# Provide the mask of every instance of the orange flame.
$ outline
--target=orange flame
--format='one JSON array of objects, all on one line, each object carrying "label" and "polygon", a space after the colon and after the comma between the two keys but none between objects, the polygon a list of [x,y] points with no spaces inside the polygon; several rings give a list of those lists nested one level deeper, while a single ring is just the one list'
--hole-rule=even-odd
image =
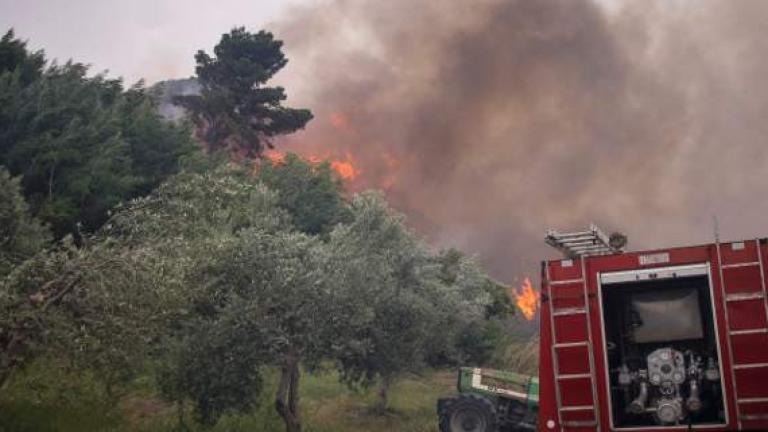
[{"label": "orange flame", "polygon": [[310,155],[305,158],[305,159],[312,164],[316,164],[315,165],[319,164],[323,162],[324,158],[316,155]]},{"label": "orange flame", "polygon": [[286,154],[277,150],[271,149],[263,152],[262,156],[274,164],[281,164],[285,162]]},{"label": "orange flame", "polygon": [[331,161],[331,168],[335,170],[341,177],[342,179],[349,180],[354,180],[360,174],[360,170],[356,168],[353,162],[350,154],[347,154],[345,160],[335,160]]},{"label": "orange flame", "polygon": [[[344,160],[330,159],[327,157],[322,157],[315,155],[310,155],[303,158],[313,164],[321,164],[324,160],[329,159],[331,168],[344,180],[353,180],[358,177],[361,171],[357,168],[356,168],[351,155],[347,154]],[[271,149],[263,152],[263,157],[273,164],[285,164],[286,154],[278,150]]]},{"label": "orange flame", "polygon": [[521,290],[519,290],[514,287],[510,287],[510,292],[517,306],[523,314],[526,319],[530,321],[534,318],[539,305],[540,293],[533,288],[530,278],[526,277],[523,282]]}]

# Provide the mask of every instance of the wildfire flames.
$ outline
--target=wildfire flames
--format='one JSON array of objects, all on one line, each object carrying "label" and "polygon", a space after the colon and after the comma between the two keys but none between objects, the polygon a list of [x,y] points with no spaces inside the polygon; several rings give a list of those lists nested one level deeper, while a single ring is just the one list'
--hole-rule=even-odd
[{"label": "wildfire flames", "polygon": [[[361,171],[355,165],[351,155],[347,154],[344,159],[332,159],[327,155],[322,157],[317,155],[301,156],[306,160],[314,164],[319,164],[326,160],[330,163],[331,168],[344,180],[355,180],[359,175]],[[263,153],[264,158],[275,164],[280,164],[285,162],[286,154],[277,150],[268,150]]]},{"label": "wildfire flames", "polygon": [[360,170],[355,168],[355,167],[349,154],[346,156],[346,160],[331,160],[331,168],[337,172],[343,179],[348,180],[353,180],[359,176]]},{"label": "wildfire flames", "polygon": [[[351,153],[346,152],[344,158],[333,158],[329,152],[322,152],[322,154],[299,155],[305,160],[313,164],[319,164],[327,161],[330,165],[331,169],[337,173],[343,180],[350,181],[356,180],[360,175],[362,171],[354,159]],[[328,121],[331,126],[339,133],[346,134],[352,134],[354,130],[347,116],[339,112],[334,112],[329,116]],[[286,153],[273,149],[265,151],[262,155],[264,159],[269,161],[274,164],[280,164],[285,163]]]},{"label": "wildfire flames", "polygon": [[285,162],[285,157],[286,157],[285,153],[275,150],[268,150],[263,153],[263,157],[269,161],[274,164],[281,164]]},{"label": "wildfire flames", "polygon": [[533,288],[530,278],[526,277],[523,282],[522,286],[520,290],[514,287],[510,287],[510,292],[517,306],[528,321],[533,320],[538,309],[540,298],[540,293]]}]

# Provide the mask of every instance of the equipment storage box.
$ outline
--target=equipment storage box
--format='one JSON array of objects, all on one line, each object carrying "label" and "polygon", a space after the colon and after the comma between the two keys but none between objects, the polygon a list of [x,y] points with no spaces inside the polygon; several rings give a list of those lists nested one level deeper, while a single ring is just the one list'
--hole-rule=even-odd
[{"label": "equipment storage box", "polygon": [[768,304],[766,300],[766,271],[768,248],[765,239],[628,253],[603,250],[602,255],[572,254],[573,258],[543,262],[542,272],[539,430],[580,431],[648,431],[693,429],[715,431],[768,430]]}]

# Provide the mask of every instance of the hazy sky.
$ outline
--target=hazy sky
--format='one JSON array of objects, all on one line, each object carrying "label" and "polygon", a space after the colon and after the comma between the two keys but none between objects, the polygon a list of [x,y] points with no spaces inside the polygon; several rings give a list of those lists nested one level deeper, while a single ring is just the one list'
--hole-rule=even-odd
[{"label": "hazy sky", "polygon": [[193,55],[199,48],[210,50],[222,34],[234,26],[243,25],[251,29],[263,28],[278,17],[282,11],[306,0],[132,0],[0,0],[0,29],[14,28],[18,37],[29,40],[31,47],[44,48],[50,58],[57,58],[61,61],[71,58],[80,62],[91,64],[96,71],[108,69],[111,76],[123,76],[129,84],[143,77],[150,83],[166,78],[185,77],[193,74]]}]

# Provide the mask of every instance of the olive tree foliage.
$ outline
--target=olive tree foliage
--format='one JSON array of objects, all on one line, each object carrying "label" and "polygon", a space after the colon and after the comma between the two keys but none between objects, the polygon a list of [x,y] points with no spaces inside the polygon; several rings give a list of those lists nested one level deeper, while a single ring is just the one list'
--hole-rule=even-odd
[{"label": "olive tree foliage", "polygon": [[209,302],[196,279],[200,265],[218,250],[224,249],[237,231],[257,226],[266,229],[277,229],[283,222],[281,210],[274,207],[275,196],[264,187],[247,179],[248,172],[224,166],[203,174],[185,173],[164,184],[147,197],[134,200],[118,208],[98,234],[83,238],[82,245],[76,247],[68,237],[50,251],[38,254],[13,269],[0,283],[0,381],[4,382],[14,372],[39,356],[52,355],[75,366],[95,370],[109,386],[128,378],[144,361],[149,353],[158,351],[170,337],[182,332],[178,324],[193,316]]},{"label": "olive tree foliage", "polygon": [[335,328],[335,356],[343,380],[350,384],[370,385],[379,381],[379,410],[386,410],[389,387],[398,376],[417,372],[427,365],[446,364],[446,360],[434,361],[440,357],[454,361],[463,361],[460,343],[461,336],[474,326],[484,321],[494,302],[489,285],[490,281],[476,261],[454,250],[435,254],[404,224],[403,217],[392,210],[381,194],[372,191],[355,196],[351,204],[351,222],[338,226],[330,235],[331,258],[339,261],[335,267],[338,274],[332,276],[337,288],[339,326]]},{"label": "olive tree foliage", "polygon": [[219,164],[206,171],[182,173],[161,185],[148,196],[132,200],[128,204],[117,207],[112,218],[105,228],[109,233],[119,237],[129,244],[149,244],[156,248],[162,248],[167,254],[176,252],[183,257],[193,248],[203,249],[211,253],[218,247],[216,243],[235,234],[242,229],[257,227],[269,230],[279,230],[287,227],[287,215],[277,207],[277,197],[262,184],[252,178],[251,173],[243,167],[227,164]]},{"label": "olive tree foliage", "polygon": [[46,226],[30,215],[27,204],[24,199],[21,190],[19,178],[12,178],[5,168],[0,167],[0,277],[4,276],[10,272],[12,268],[29,258],[48,245],[51,236]]},{"label": "olive tree foliage", "polygon": [[157,335],[157,324],[167,315],[164,291],[147,287],[163,286],[163,260],[147,248],[123,249],[111,238],[94,237],[85,238],[83,247],[76,247],[68,236],[53,249],[36,255],[17,266],[0,283],[0,386],[14,373],[40,356],[50,356],[73,367],[90,369],[102,378],[109,391],[115,384],[129,377],[139,367],[148,346],[147,342]]},{"label": "olive tree foliage", "polygon": [[275,406],[290,432],[301,430],[301,418],[299,406],[300,365],[312,366],[328,355],[327,330],[333,317],[330,313],[334,301],[328,287],[326,245],[318,239],[298,232],[283,232],[269,233],[262,230],[248,230],[241,233],[230,249],[216,256],[204,272],[209,297],[217,300],[215,311],[219,325],[227,328],[229,333],[244,335],[237,342],[248,347],[247,352],[258,353],[257,366],[271,366],[280,370],[280,379],[275,398]]},{"label": "olive tree foliage", "polygon": [[163,394],[183,406],[185,399],[193,400],[198,418],[205,424],[213,424],[221,414],[230,411],[245,411],[252,408],[261,385],[258,369],[263,356],[246,340],[254,336],[242,334],[220,310],[228,303],[226,292],[212,288],[215,279],[220,276],[210,267],[215,263],[220,264],[241,241],[243,233],[255,231],[272,235],[290,226],[288,217],[277,205],[276,195],[254,179],[247,169],[230,165],[222,165],[202,173],[183,173],[158,188],[149,196],[135,200],[117,210],[105,229],[129,245],[149,248],[174,266],[166,271],[173,275],[175,283],[172,288],[174,299],[173,319],[167,322],[156,353],[160,365],[158,378]]},{"label": "olive tree foliage", "polygon": [[335,345],[337,349],[336,356],[343,379],[351,384],[371,385],[377,378],[381,380],[379,409],[386,408],[389,385],[398,375],[420,369],[423,357],[423,344],[430,336],[430,332],[437,317],[428,297],[429,285],[428,277],[429,253],[412,232],[405,227],[401,216],[393,213],[380,193],[364,193],[354,197],[351,204],[352,218],[350,223],[336,228],[331,234],[330,243],[335,258],[339,263],[339,274],[334,279],[339,281],[339,289],[346,311],[342,315],[347,321],[339,328]]},{"label": "olive tree foliage", "polygon": [[[135,201],[117,212],[110,224],[113,233],[138,244],[153,243],[176,262],[188,262],[184,271],[189,308],[181,315],[165,340],[159,378],[163,393],[183,406],[183,400],[193,400],[198,420],[207,425],[214,424],[222,414],[233,411],[246,411],[254,407],[261,384],[260,369],[272,366],[280,371],[280,381],[275,398],[275,406],[290,431],[300,430],[299,387],[301,365],[309,368],[330,357],[329,336],[333,331],[337,305],[328,277],[337,263],[329,257],[327,244],[318,233],[329,230],[326,226],[335,223],[345,206],[340,190],[329,171],[297,159],[294,163],[271,167],[255,176],[243,169],[225,166],[206,174],[181,175],[176,181],[161,186],[149,197]],[[299,221],[314,220],[315,232]],[[305,205],[297,196],[317,205]]]},{"label": "olive tree foliage", "polygon": [[69,236],[47,250],[49,235],[44,227],[26,215],[26,209],[18,191],[18,182],[3,171],[0,175],[0,194],[4,195],[0,208],[3,225],[2,260],[5,267],[0,275],[0,389],[15,372],[40,357],[49,356],[61,360],[56,364],[90,369],[102,379],[110,393],[114,385],[130,377],[140,366],[149,346],[147,342],[158,335],[156,326],[167,314],[167,292],[159,288],[169,286],[164,268],[171,265],[147,246],[126,248],[120,241],[106,233],[83,237],[77,247]]},{"label": "olive tree foliage", "polygon": [[207,313],[211,306],[211,302],[199,279],[200,268],[222,251],[227,250],[240,231],[255,228],[271,232],[281,230],[288,226],[287,217],[283,211],[276,206],[276,195],[261,184],[253,180],[250,172],[241,167],[223,164],[203,172],[186,172],[176,176],[160,186],[150,195],[136,199],[116,208],[115,213],[103,230],[119,240],[125,248],[145,248],[169,264],[163,273],[172,278],[173,284],[162,287],[179,296],[173,300],[180,306],[176,322]]},{"label": "olive tree foliage", "polygon": [[514,313],[514,307],[503,286],[490,278],[484,271],[476,259],[455,249],[448,249],[439,252],[433,258],[435,266],[432,278],[438,293],[434,306],[438,312],[437,329],[425,344],[426,356],[425,360],[431,367],[441,367],[463,365],[486,365],[495,350],[501,336],[503,319]]},{"label": "olive tree foliage", "polygon": [[[228,190],[260,191],[260,199],[232,196],[204,184],[192,185],[185,181],[185,192],[172,190],[177,203],[136,207],[144,215],[135,226],[143,232],[153,225],[143,236],[177,230],[188,225],[192,229],[202,229],[204,233],[179,236],[187,243],[192,237],[205,246],[189,250],[199,255],[189,280],[196,294],[189,312],[167,344],[170,360],[162,370],[160,382],[165,394],[178,401],[188,398],[194,401],[197,417],[205,424],[212,425],[223,413],[252,409],[261,388],[260,368],[273,367],[280,371],[280,381],[275,398],[275,406],[290,431],[301,430],[299,399],[300,366],[311,367],[330,355],[328,338],[336,306],[327,276],[335,262],[328,257],[327,244],[319,237],[301,231],[313,231],[298,221],[313,220],[320,233],[335,221],[345,205],[330,172],[297,159],[292,163],[269,168],[268,174],[261,172],[253,178],[241,171],[227,178]],[[312,202],[322,204],[317,206],[298,203],[297,194]],[[152,215],[150,224],[146,219],[147,210]],[[162,186],[155,195],[165,194]],[[261,182],[271,185],[268,190]]]},{"label": "olive tree foliage", "polygon": [[[312,365],[327,357],[327,321],[333,317],[327,312],[332,303],[325,276],[330,261],[326,256],[326,246],[320,239],[296,231],[292,212],[284,207],[279,194],[271,191],[243,168],[224,166],[208,173],[182,175],[160,187],[149,197],[136,200],[118,211],[108,225],[110,232],[131,244],[149,246],[184,268],[179,270],[188,307],[179,312],[163,343],[159,381],[164,394],[182,405],[187,398],[194,402],[196,415],[203,424],[212,425],[226,412],[248,410],[254,407],[261,387],[260,369],[266,366],[277,367],[282,373],[275,400],[276,407],[290,431],[300,430],[299,392],[300,365]],[[290,169],[284,175],[295,175]],[[303,172],[309,177],[317,173]]]},{"label": "olive tree foliage", "polygon": [[191,318],[188,317],[174,333],[174,337],[165,337],[162,361],[160,364],[157,379],[162,394],[178,403],[180,421],[184,422],[184,407],[186,398],[193,401],[195,412],[200,422],[207,426],[213,425],[224,412],[245,412],[255,407],[256,397],[262,390],[262,379],[259,369],[262,360],[259,352],[250,344],[242,343],[251,337],[242,326],[230,325],[229,316],[211,319],[199,316]]},{"label": "olive tree foliage", "polygon": [[[276,167],[268,177],[278,186],[271,190],[262,183],[262,178],[243,168],[225,165],[201,174],[185,173],[161,186],[148,197],[135,200],[117,210],[105,229],[128,245],[147,247],[174,264],[179,286],[174,291],[182,293],[181,305],[158,350],[160,363],[159,383],[164,394],[183,408],[185,399],[193,401],[196,416],[203,423],[212,426],[224,412],[251,410],[261,389],[260,368],[273,366],[281,371],[281,379],[275,399],[276,408],[291,431],[300,430],[299,392],[300,365],[311,366],[329,357],[328,337],[334,302],[326,277],[335,262],[327,257],[327,245],[321,238],[300,232],[295,219],[308,212],[336,214],[345,203],[334,195],[333,205],[307,208],[286,205],[292,184],[306,186],[311,191],[330,191],[340,195],[327,170],[293,170],[292,166]],[[317,215],[317,219],[328,225],[335,218]]]}]

